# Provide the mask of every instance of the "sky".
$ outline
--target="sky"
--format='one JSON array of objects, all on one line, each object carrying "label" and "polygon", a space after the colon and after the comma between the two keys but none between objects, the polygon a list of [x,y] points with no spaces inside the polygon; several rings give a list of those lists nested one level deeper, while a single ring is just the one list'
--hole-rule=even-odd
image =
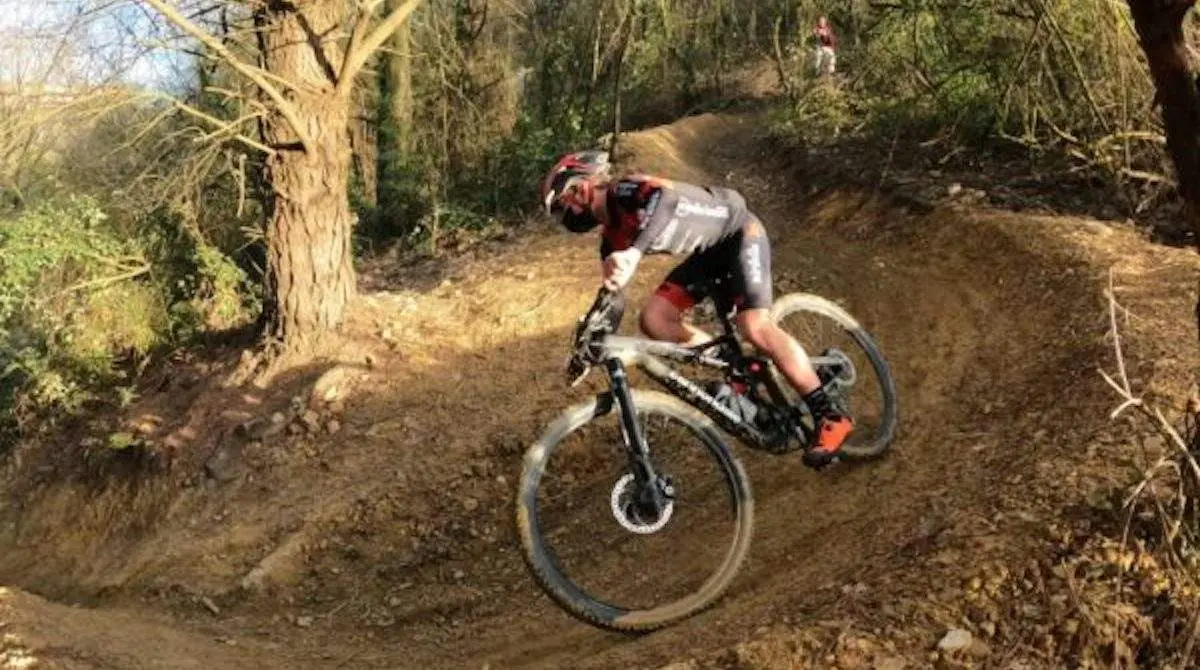
[{"label": "sky", "polygon": [[51,68],[50,82],[56,86],[73,86],[121,81],[155,89],[174,89],[188,79],[188,60],[176,51],[161,46],[161,26],[152,12],[133,0],[0,0],[0,84],[37,81]]}]

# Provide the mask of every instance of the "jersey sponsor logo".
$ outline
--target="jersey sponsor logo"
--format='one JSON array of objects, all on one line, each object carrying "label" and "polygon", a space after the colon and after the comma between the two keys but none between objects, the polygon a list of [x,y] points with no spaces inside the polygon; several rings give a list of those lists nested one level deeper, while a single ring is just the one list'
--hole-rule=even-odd
[{"label": "jersey sponsor logo", "polygon": [[759,252],[759,245],[756,243],[746,248],[745,253],[746,267],[748,271],[749,275],[746,279],[749,283],[755,284],[759,284],[763,283],[763,271],[761,258]]},{"label": "jersey sponsor logo", "polygon": [[676,207],[675,212],[676,216],[684,216],[688,214],[699,216],[715,218],[728,218],[730,213],[729,207],[724,205],[711,205],[686,199],[681,197]]}]

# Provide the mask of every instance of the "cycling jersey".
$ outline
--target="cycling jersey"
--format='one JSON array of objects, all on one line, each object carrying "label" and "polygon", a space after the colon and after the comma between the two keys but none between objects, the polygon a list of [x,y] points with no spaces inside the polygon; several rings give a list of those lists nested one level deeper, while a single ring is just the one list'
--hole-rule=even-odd
[{"label": "cycling jersey", "polygon": [[705,297],[703,288],[711,278],[727,278],[718,297],[744,308],[770,308],[772,301],[770,244],[761,222],[748,210],[744,197],[735,190],[717,187],[704,187],[645,176],[624,178],[611,185],[607,194],[608,221],[604,222],[600,254],[603,259],[614,252],[636,247],[645,255],[660,253],[689,254],[688,258],[673,270],[656,292],[683,311]]},{"label": "cycling jersey", "polygon": [[748,214],[744,198],[732,189],[700,186],[636,175],[616,182],[609,189],[607,195],[608,221],[604,222],[602,256],[633,247],[647,255],[656,253],[691,254],[710,248],[738,232],[744,223]]}]

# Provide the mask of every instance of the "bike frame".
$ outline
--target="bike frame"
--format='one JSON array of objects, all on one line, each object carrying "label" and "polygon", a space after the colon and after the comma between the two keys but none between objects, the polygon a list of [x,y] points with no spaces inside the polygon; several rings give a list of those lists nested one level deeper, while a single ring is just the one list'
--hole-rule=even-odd
[{"label": "bike frame", "polygon": [[[600,340],[601,358],[608,374],[613,395],[621,410],[622,426],[628,446],[637,452],[647,452],[640,426],[637,421],[628,379],[625,369],[630,364],[640,368],[672,394],[702,412],[728,433],[753,448],[770,449],[775,446],[763,432],[743,419],[695,383],[671,367],[667,361],[726,370],[741,365],[745,360],[741,343],[728,316],[719,312],[720,335],[709,342],[692,348],[665,341],[614,335],[608,335]],[[790,404],[773,375],[767,374],[761,378],[773,403],[779,408],[787,408]],[[803,441],[807,444],[812,438],[812,428],[788,414],[788,435],[798,430]],[[831,357],[811,357],[814,366],[838,364],[837,360]],[[727,358],[711,354],[724,346],[731,353]]]},{"label": "bike frame", "polygon": [[625,367],[631,365],[640,368],[669,392],[713,419],[722,429],[751,446],[766,447],[765,436],[755,427],[746,422],[702,388],[667,364],[665,360],[681,363],[692,363],[719,369],[728,369],[732,363],[704,356],[707,350],[736,341],[733,337],[721,338],[696,349],[653,340],[620,336],[608,336],[602,341],[605,352],[604,363],[615,398],[621,408],[623,421],[637,426]]},{"label": "bike frame", "polygon": [[[754,360],[745,355],[732,318],[733,308],[715,301],[719,335],[709,342],[691,348],[670,342],[611,334],[620,320],[609,324],[607,333],[586,344],[592,351],[591,359],[603,365],[609,377],[610,391],[604,401],[617,401],[621,432],[631,471],[638,485],[637,505],[660,514],[674,494],[669,478],[662,478],[655,471],[646,437],[639,421],[626,368],[631,365],[641,369],[673,395],[703,413],[725,431],[750,447],[780,454],[787,452],[791,439],[798,439],[803,446],[811,443],[814,428],[802,420],[802,411],[788,401],[774,375],[755,372],[752,382],[764,384],[779,419],[785,423],[769,435],[745,420],[695,383],[671,367],[668,362],[695,364],[739,374]],[[581,330],[600,324],[593,316],[608,313],[612,294],[602,291],[580,325]],[[840,361],[831,356],[810,357],[814,366],[837,365]]]}]

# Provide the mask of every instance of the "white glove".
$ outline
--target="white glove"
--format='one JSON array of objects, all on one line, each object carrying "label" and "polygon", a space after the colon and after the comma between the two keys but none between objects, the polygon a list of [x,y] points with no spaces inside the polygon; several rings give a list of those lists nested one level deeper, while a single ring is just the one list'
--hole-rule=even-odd
[{"label": "white glove", "polygon": [[604,286],[610,290],[617,291],[625,287],[632,277],[642,256],[642,251],[632,247],[625,250],[611,253],[605,261],[605,273]]}]

